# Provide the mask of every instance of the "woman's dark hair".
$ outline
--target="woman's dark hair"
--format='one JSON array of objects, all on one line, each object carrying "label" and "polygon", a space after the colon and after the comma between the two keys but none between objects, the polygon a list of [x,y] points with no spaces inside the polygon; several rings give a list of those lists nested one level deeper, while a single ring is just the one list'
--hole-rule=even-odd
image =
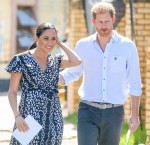
[{"label": "woman's dark hair", "polygon": [[[49,23],[43,23],[41,24],[37,27],[36,32],[35,32],[37,37],[39,38],[44,31],[48,29],[55,29],[56,32],[56,28],[54,27],[55,26]],[[33,49],[37,47],[36,42],[35,42],[32,44],[31,45],[28,49],[29,50]]]}]

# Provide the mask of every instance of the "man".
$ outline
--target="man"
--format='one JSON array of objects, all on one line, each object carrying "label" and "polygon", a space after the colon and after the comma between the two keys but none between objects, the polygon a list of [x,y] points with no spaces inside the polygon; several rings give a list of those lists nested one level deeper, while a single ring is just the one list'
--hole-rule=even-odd
[{"label": "man", "polygon": [[120,135],[123,121],[124,113],[123,106],[127,98],[128,92],[131,97],[131,113],[129,121],[129,126],[132,134],[139,126],[139,107],[141,92],[141,82],[138,56],[137,49],[134,43],[130,40],[120,35],[113,29],[113,25],[115,21],[115,10],[113,6],[109,3],[103,2],[98,2],[91,10],[93,16],[92,21],[96,29],[96,33],[86,38],[81,39],[77,43],[75,51],[80,57],[82,61],[81,65],[68,69],[64,70],[60,75],[60,84],[66,85],[75,80],[77,80],[83,73],[83,80],[81,86],[79,90],[79,95],[81,99],[79,106],[78,115],[78,122],[77,126],[78,136],[78,145],[119,145]]}]

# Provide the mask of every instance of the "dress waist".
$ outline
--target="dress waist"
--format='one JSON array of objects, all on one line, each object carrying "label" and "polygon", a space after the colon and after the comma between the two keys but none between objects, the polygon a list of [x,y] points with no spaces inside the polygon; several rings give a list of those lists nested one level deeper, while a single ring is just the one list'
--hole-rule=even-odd
[{"label": "dress waist", "polygon": [[43,86],[43,88],[39,87],[29,87],[31,88],[26,88],[21,91],[29,91],[40,90],[45,91],[49,93],[59,93],[58,89],[54,88],[50,88],[48,87],[44,88]]}]

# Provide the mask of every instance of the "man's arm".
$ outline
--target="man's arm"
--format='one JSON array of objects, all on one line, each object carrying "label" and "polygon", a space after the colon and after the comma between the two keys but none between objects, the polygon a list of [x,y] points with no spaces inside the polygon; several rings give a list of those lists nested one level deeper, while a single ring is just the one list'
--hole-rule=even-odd
[{"label": "man's arm", "polygon": [[132,134],[135,130],[136,132],[136,130],[138,127],[140,123],[139,118],[139,111],[140,101],[140,97],[135,96],[131,96],[131,115],[129,121],[129,126]]},{"label": "man's arm", "polygon": [[59,78],[59,82],[57,82],[61,85],[67,85],[72,82],[79,79],[81,76],[83,71],[82,68],[82,62],[80,65],[73,67],[65,69],[61,72],[60,73]]},{"label": "man's arm", "polygon": [[140,69],[138,53],[137,49],[134,43],[133,44],[131,47],[131,54],[128,60],[127,74],[127,78],[129,85],[129,93],[131,97],[131,113],[129,121],[129,126],[132,134],[136,129],[137,129],[140,123],[139,118],[139,111],[140,101],[140,97],[142,93],[142,85],[141,80]]}]

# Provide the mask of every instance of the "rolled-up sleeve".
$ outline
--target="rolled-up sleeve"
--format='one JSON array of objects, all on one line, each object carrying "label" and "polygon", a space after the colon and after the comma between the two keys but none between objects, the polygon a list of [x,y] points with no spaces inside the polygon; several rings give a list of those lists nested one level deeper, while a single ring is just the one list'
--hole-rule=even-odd
[{"label": "rolled-up sleeve", "polygon": [[74,81],[76,81],[81,77],[82,73],[82,64],[79,65],[71,68],[68,68],[64,70],[61,72],[60,73],[60,74],[63,78],[65,80],[65,84],[63,85],[68,85],[70,83]]},{"label": "rolled-up sleeve", "polygon": [[131,49],[130,53],[131,51],[127,64],[127,79],[129,86],[129,94],[135,96],[141,96],[142,92],[142,85],[140,71],[139,59],[137,49],[135,45],[133,43]]}]

